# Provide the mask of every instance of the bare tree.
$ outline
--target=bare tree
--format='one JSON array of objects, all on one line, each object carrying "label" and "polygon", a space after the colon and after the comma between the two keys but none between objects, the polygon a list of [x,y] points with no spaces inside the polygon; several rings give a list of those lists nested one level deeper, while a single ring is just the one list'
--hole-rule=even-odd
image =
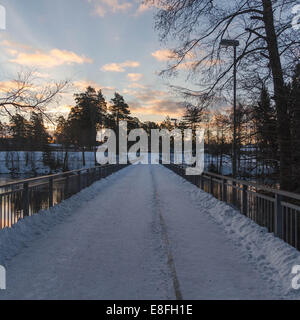
[{"label": "bare tree", "polygon": [[187,96],[198,97],[208,99],[225,92],[224,90],[232,87],[232,70],[234,66],[230,52],[221,53],[220,43],[223,38],[239,39],[241,45],[237,61],[240,70],[239,83],[241,89],[251,90],[263,81],[267,86],[271,86],[276,104],[278,133],[281,166],[280,175],[281,188],[289,190],[291,156],[290,137],[290,129],[285,81],[290,76],[295,63],[299,58],[299,48],[300,40],[292,26],[292,8],[295,4],[295,0],[235,0],[230,2],[213,0],[145,0],[146,3],[154,5],[159,8],[156,18],[156,28],[161,31],[161,39],[165,41],[170,38],[178,40],[178,46],[173,50],[171,63],[161,74],[171,75],[180,68],[189,68],[190,74],[201,87],[198,91],[175,87]]},{"label": "bare tree", "polygon": [[0,90],[0,112],[11,116],[16,113],[20,113],[30,111],[40,113],[49,118],[46,113],[46,108],[51,104],[58,101],[60,99],[61,95],[67,88],[69,84],[68,80],[57,82],[52,82],[42,85],[38,83],[33,71],[27,71],[23,72],[19,72],[15,80],[9,81],[7,87]]}]

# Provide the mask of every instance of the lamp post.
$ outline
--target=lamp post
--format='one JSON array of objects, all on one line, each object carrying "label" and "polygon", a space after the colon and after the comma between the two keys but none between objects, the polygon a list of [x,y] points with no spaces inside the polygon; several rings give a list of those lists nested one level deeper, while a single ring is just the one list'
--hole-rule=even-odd
[{"label": "lamp post", "polygon": [[[177,129],[177,125],[178,119],[174,118],[172,118],[171,121],[174,122],[174,128]],[[174,150],[173,155],[174,153],[173,163],[175,163],[175,157],[177,157],[177,155],[175,155],[175,150],[173,149]],[[183,156],[181,152],[181,156],[182,160],[180,161],[183,161]]]},{"label": "lamp post", "polygon": [[171,121],[173,121],[175,125],[175,128],[177,128],[177,123],[178,119],[171,119]]},{"label": "lamp post", "polygon": [[234,77],[234,116],[233,123],[234,121],[233,136],[233,146],[232,167],[232,172],[233,178],[236,178],[237,172],[237,48],[239,45],[239,41],[235,40],[223,39],[220,44],[223,47],[233,47],[234,49],[234,71],[233,69]]}]

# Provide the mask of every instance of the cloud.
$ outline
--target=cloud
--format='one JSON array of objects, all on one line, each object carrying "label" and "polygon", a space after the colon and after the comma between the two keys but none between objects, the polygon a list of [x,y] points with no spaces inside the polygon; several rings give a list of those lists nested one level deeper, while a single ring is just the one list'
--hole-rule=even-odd
[{"label": "cloud", "polygon": [[32,48],[31,46],[19,43],[6,39],[1,42],[1,45],[5,47],[14,49],[19,50],[32,50]]},{"label": "cloud", "polygon": [[140,4],[136,12],[136,15],[143,14],[145,12],[150,10],[151,8],[151,6],[147,4],[143,3],[141,4]]},{"label": "cloud", "polygon": [[[182,62],[177,68],[179,70],[194,70],[199,66],[199,62],[197,61],[184,61],[186,62]],[[208,60],[202,60],[200,64],[207,67],[215,66],[220,64],[224,61],[217,59],[210,59],[212,60],[206,59]]]},{"label": "cloud", "polygon": [[126,70],[126,68],[136,68],[140,66],[140,63],[136,61],[125,61],[127,62],[119,63],[112,63],[104,65],[101,69],[102,71],[107,72],[125,72]]},{"label": "cloud", "polygon": [[16,43],[8,40],[1,41],[1,46],[4,46],[9,55],[14,57],[8,61],[14,63],[24,66],[27,66],[43,68],[51,68],[66,64],[69,65],[77,64],[92,63],[92,59],[89,58],[83,55],[79,55],[71,51],[57,49],[53,49],[48,52],[33,49],[32,47]]},{"label": "cloud", "polygon": [[33,76],[37,77],[38,78],[45,78],[43,79],[47,78],[50,78],[50,74],[46,73],[43,73],[35,71],[34,73],[33,71]]},{"label": "cloud", "polygon": [[14,81],[1,81],[0,84],[0,92],[8,92],[13,89],[17,89],[17,83]]},{"label": "cloud", "polygon": [[[167,49],[160,49],[162,50],[158,50],[152,53],[152,56],[157,60],[161,62],[168,61],[179,58],[178,54],[176,54],[173,50]],[[195,59],[196,55],[192,52],[188,52],[185,57],[185,60],[189,61]]]},{"label": "cloud", "polygon": [[176,58],[176,56],[172,50],[166,49],[161,49],[163,50],[158,50],[152,53],[152,55],[156,60],[161,61],[168,61],[172,59]]},{"label": "cloud", "polygon": [[143,89],[145,88],[145,86],[139,83],[132,83],[128,85],[129,88],[138,89],[136,88]]},{"label": "cloud", "polygon": [[24,52],[19,52],[14,59],[8,61],[19,64],[25,66],[34,66],[42,68],[51,68],[66,64],[69,65],[77,64],[92,63],[92,59],[85,56],[84,55],[80,56],[75,53],[71,51],[54,49],[47,53],[38,50],[34,52],[30,53]]},{"label": "cloud", "polygon": [[152,101],[152,103],[144,104],[143,104],[139,101],[134,101],[130,102],[130,106],[133,113],[138,114],[156,115],[165,117],[168,115],[172,117],[176,117],[180,118],[183,114],[183,110],[182,105],[180,102],[175,101],[171,99],[157,99]]},{"label": "cloud", "polygon": [[129,73],[127,76],[128,79],[132,82],[137,82],[141,80],[143,76],[143,74],[137,73]]},{"label": "cloud", "polygon": [[94,6],[94,11],[92,12],[102,18],[108,13],[126,12],[132,7],[132,3],[127,1],[119,0],[88,0],[88,2]]},{"label": "cloud", "polygon": [[[158,9],[168,9],[168,5],[163,3],[159,0],[154,0],[150,3],[152,4],[142,2],[139,6],[135,14],[137,16],[146,12],[150,10],[155,8]],[[138,0],[137,2],[139,2]]]},{"label": "cloud", "polygon": [[96,89],[96,90],[100,90],[100,89],[105,93],[110,93],[116,91],[116,88],[114,87],[107,86],[103,86],[94,81],[90,80],[78,80],[80,81],[75,81],[73,82],[73,86],[77,89],[81,91],[83,91],[88,87],[90,86]]},{"label": "cloud", "polygon": [[63,114],[67,115],[70,111],[72,107],[71,105],[59,105],[54,108],[47,110],[47,113],[50,114]]},{"label": "cloud", "polygon": [[141,90],[137,91],[130,90],[126,90],[125,94],[129,94],[134,98],[129,102],[132,112],[138,114],[142,114],[162,116],[164,117],[168,115],[176,117],[181,117],[183,113],[183,109],[182,104],[170,96],[167,92],[159,90],[155,90],[149,87],[145,87]]},{"label": "cloud", "polygon": [[[188,52],[185,56],[183,60],[176,68],[178,69],[176,70],[194,70],[200,64],[204,66],[209,67],[223,63],[222,62],[222,60],[214,59],[205,59],[201,60],[202,58],[197,59],[196,53],[192,52]],[[152,53],[152,55],[157,61],[164,62],[169,62],[170,65],[175,65],[175,64],[180,58],[176,53],[171,50],[167,49],[161,49],[163,50],[158,50]]]}]

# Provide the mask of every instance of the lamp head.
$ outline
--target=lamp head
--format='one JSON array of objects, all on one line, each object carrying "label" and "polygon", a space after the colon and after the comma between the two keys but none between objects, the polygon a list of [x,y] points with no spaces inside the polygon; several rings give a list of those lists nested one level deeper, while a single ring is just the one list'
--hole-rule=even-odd
[{"label": "lamp head", "polygon": [[240,43],[239,42],[238,40],[222,39],[220,43],[221,46],[226,47],[238,47]]}]

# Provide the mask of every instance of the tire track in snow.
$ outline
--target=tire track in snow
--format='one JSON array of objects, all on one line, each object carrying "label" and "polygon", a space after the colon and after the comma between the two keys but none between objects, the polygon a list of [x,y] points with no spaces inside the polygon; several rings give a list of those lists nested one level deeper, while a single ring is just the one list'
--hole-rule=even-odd
[{"label": "tire track in snow", "polygon": [[167,253],[168,266],[170,270],[173,284],[174,291],[176,299],[177,300],[183,300],[183,297],[181,292],[179,280],[177,274],[174,258],[172,252],[170,243],[167,229],[159,197],[157,190],[155,178],[153,173],[152,168],[150,170],[151,174],[152,182],[154,190],[154,195],[155,205],[157,210],[159,214],[160,224],[162,235],[163,241],[164,241]]}]

